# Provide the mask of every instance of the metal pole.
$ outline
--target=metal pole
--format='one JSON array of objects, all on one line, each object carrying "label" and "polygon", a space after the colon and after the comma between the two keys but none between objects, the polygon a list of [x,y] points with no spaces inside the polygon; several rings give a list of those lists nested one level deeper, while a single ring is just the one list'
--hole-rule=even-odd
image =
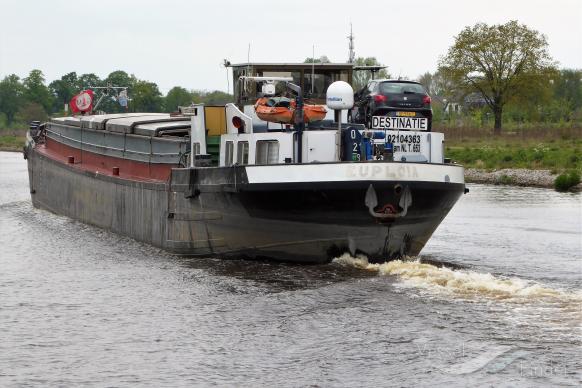
[{"label": "metal pole", "polygon": [[299,93],[296,99],[296,121],[295,126],[297,131],[298,137],[298,163],[302,163],[302,138],[305,125],[304,122],[303,99],[302,92],[299,88]]},{"label": "metal pole", "polygon": [[341,137],[342,129],[341,120],[342,112],[343,111],[339,110],[335,112],[340,114],[336,115],[338,116],[338,129],[336,135],[336,147],[337,161],[341,161]]},{"label": "metal pole", "polygon": [[302,164],[302,139],[304,128],[305,128],[303,106],[304,108],[302,91],[301,87],[290,82],[285,85],[297,94],[296,100],[296,104],[294,118],[294,128],[297,133],[297,144],[298,148],[297,152],[298,158],[297,162]]},{"label": "metal pole", "polygon": [[314,44],[312,47],[312,69],[311,86],[311,94],[313,97],[314,87],[314,69],[315,63],[314,48]]}]

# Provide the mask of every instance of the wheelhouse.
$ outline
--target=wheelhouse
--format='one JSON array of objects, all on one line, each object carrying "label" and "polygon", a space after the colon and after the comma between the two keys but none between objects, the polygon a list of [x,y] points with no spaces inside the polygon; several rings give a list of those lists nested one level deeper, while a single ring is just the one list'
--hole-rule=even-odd
[{"label": "wheelhouse", "polygon": [[257,99],[261,97],[260,93],[261,87],[256,83],[245,83],[237,82],[241,76],[280,77],[289,77],[293,79],[293,83],[300,86],[303,91],[304,97],[317,104],[325,104],[325,94],[328,87],[335,81],[344,81],[352,84],[353,64],[348,63],[242,63],[230,65],[233,71],[233,76],[235,103],[240,108],[245,105],[254,104]]}]

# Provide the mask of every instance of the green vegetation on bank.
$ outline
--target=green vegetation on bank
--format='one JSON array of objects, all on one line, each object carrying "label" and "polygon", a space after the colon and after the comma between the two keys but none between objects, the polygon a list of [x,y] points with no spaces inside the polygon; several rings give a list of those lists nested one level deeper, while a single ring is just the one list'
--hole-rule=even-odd
[{"label": "green vegetation on bank", "polygon": [[488,170],[508,168],[547,169],[556,173],[568,170],[575,170],[582,171],[582,129],[553,129],[549,130],[535,129],[528,129],[512,132],[508,132],[500,136],[494,136],[487,130],[445,129],[445,156],[467,167]]},{"label": "green vegetation on bank", "polygon": [[20,130],[4,130],[0,129],[0,151],[21,151],[25,143],[25,135],[26,131],[24,129]]},{"label": "green vegetation on bank", "polygon": [[557,191],[566,191],[575,186],[579,184],[581,180],[580,173],[577,171],[568,171],[568,172],[561,174],[555,179],[554,186]]}]

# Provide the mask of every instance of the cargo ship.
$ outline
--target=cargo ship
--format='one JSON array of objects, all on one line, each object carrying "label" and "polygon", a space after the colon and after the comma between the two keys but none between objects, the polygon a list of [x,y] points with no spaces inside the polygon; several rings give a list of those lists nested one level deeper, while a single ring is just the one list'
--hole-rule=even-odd
[{"label": "cargo ship", "polygon": [[[465,191],[463,167],[444,159],[444,134],[431,131],[384,130],[346,122],[351,89],[344,89],[350,80],[351,66],[317,65],[317,72],[335,73],[321,96],[329,113],[325,119],[306,123],[302,114],[304,93],[303,70],[281,64],[260,71],[260,64],[232,65],[236,75],[235,102],[220,106],[194,105],[182,108],[178,114],[146,113],[86,114],[52,119],[45,123],[36,123],[28,134],[24,153],[27,160],[32,203],[36,207],[139,240],[178,254],[206,257],[264,258],[301,263],[324,263],[345,252],[367,255],[370,260],[379,261],[418,255],[440,223]],[[292,90],[295,110],[293,123],[263,122],[253,110],[256,99],[273,94],[282,87]],[[268,71],[277,68],[276,77]],[[312,96],[312,103],[318,103],[317,96]],[[331,91],[336,84],[337,94]]]}]

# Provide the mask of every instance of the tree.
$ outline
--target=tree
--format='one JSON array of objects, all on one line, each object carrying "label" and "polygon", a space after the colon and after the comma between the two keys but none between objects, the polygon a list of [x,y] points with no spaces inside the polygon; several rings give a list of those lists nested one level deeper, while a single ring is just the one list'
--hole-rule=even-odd
[{"label": "tree", "polygon": [[193,102],[193,98],[192,93],[188,92],[185,88],[177,86],[171,89],[167,94],[165,98],[164,105],[166,112],[172,112],[177,110],[178,106],[185,106],[189,105]]},{"label": "tree", "polygon": [[563,69],[552,74],[549,78],[536,92],[532,101],[526,101],[530,104],[525,104],[524,101],[519,101],[521,106],[524,111],[532,112],[536,113],[535,118],[539,120],[554,122],[577,120],[581,117],[582,109],[582,71],[570,69]]},{"label": "tree", "polygon": [[38,103],[34,102],[26,102],[20,107],[16,116],[17,121],[20,122],[28,123],[35,120],[41,121],[45,121],[49,118],[43,106]]},{"label": "tree", "polygon": [[427,72],[419,77],[418,82],[424,86],[431,97],[441,103],[444,111],[446,111],[449,103],[462,101],[463,96],[462,91],[460,91],[455,82],[442,71],[438,71],[434,73]]},{"label": "tree", "polygon": [[102,82],[98,76],[93,73],[86,73],[78,77],[78,81],[77,84],[78,88],[77,93],[85,89],[87,89],[91,87],[100,86],[102,85]]},{"label": "tree", "polygon": [[162,105],[163,99],[158,87],[155,83],[140,80],[135,83],[132,94],[130,108],[135,112],[160,112],[162,109]]},{"label": "tree", "polygon": [[63,110],[64,104],[68,104],[74,95],[78,93],[79,86],[78,85],[78,80],[76,72],[71,72],[63,76],[62,76],[60,80],[55,80],[49,84],[49,88],[54,98],[54,105],[53,110],[58,111]]},{"label": "tree", "polygon": [[201,94],[201,99],[204,104],[209,105],[224,105],[227,103],[231,103],[235,101],[233,95],[220,91],[216,90],[211,92],[205,92]]},{"label": "tree", "polygon": [[50,112],[52,104],[52,97],[48,88],[45,84],[45,79],[41,70],[34,69],[30,72],[28,77],[24,78],[23,82],[24,88],[24,97],[27,102],[33,102],[42,106],[46,112]]},{"label": "tree", "polygon": [[534,79],[546,76],[553,68],[553,63],[547,49],[547,42],[545,36],[515,21],[511,21],[505,24],[489,26],[483,23],[479,23],[472,27],[467,27],[456,36],[453,46],[449,48],[448,53],[439,62],[439,70],[445,73],[461,86],[469,90],[475,91],[481,94],[492,111],[495,118],[495,134],[501,134],[503,106],[515,95],[519,94],[529,87]]},{"label": "tree", "polygon": [[[353,72],[353,76],[352,85],[355,90],[359,90],[366,86],[372,77],[372,72],[369,70],[357,70]],[[359,57],[355,59],[354,66],[384,66],[374,57]],[[374,78],[389,78],[390,75],[385,68],[378,71],[378,73],[374,75]]]},{"label": "tree", "polygon": [[323,55],[318,58],[315,58],[309,57],[304,60],[304,63],[332,63],[326,55]]},{"label": "tree", "polygon": [[[129,75],[126,71],[118,70],[109,74],[107,78],[102,81],[101,86],[108,86],[106,85],[121,87],[128,87],[129,98],[133,99],[134,86],[137,84],[138,80],[134,75]],[[116,113],[125,111],[113,97],[118,97],[115,95],[110,95],[112,96],[103,98],[101,103],[97,109],[110,113]],[[130,108],[133,108],[132,102],[130,102]],[[83,85],[86,86],[93,86],[91,85]],[[100,93],[96,94],[100,96]]]},{"label": "tree", "polygon": [[554,98],[566,101],[571,107],[572,111],[582,107],[582,70],[564,69],[557,73],[554,82]]},{"label": "tree", "polygon": [[113,86],[123,87],[127,87],[131,88],[138,81],[134,74],[130,75],[126,72],[121,70],[117,70],[109,74],[107,78],[104,81],[105,84],[110,84]]},{"label": "tree", "polygon": [[5,77],[0,83],[0,112],[3,112],[6,116],[8,126],[13,123],[15,116],[22,104],[24,88],[18,76],[14,74],[12,74]]}]

